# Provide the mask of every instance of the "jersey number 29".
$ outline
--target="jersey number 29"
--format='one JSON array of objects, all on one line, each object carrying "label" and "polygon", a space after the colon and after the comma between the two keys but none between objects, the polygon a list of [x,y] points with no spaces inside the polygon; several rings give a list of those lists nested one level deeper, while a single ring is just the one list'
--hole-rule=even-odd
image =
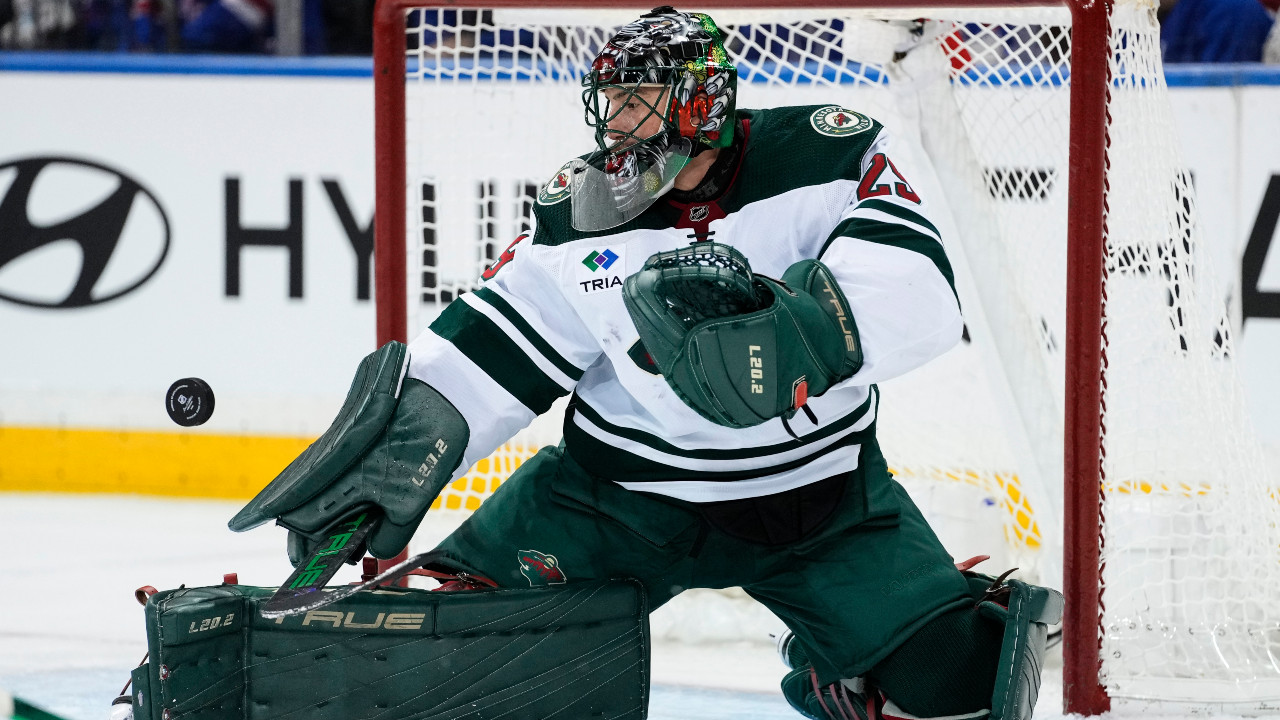
[{"label": "jersey number 29", "polygon": [[[858,189],[858,197],[860,201],[893,193],[902,198],[917,204],[921,202],[920,198],[890,160],[882,153],[878,153],[872,157],[870,166],[860,182]],[[887,167],[893,179],[879,182]]]}]

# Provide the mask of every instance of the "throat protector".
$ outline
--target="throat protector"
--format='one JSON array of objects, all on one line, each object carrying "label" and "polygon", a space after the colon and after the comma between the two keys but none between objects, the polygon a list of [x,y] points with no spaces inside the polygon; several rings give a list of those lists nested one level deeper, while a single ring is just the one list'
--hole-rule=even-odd
[{"label": "throat protector", "polygon": [[693,153],[693,143],[687,138],[671,138],[664,133],[656,142],[645,143],[616,154],[607,152],[595,152],[585,160],[575,159],[571,164],[571,203],[573,228],[583,232],[601,231],[619,226],[637,217],[673,187],[676,177],[688,163]]}]

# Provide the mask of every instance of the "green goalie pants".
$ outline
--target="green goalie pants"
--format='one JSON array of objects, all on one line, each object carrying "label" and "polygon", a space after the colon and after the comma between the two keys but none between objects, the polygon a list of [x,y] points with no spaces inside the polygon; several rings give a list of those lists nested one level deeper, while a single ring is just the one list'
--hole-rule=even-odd
[{"label": "green goalie pants", "polygon": [[547,447],[525,463],[438,548],[507,587],[523,587],[574,581],[634,578],[642,582],[654,609],[685,589],[740,587],[779,617],[805,646],[821,685],[863,675],[934,618],[974,604],[965,580],[904,490],[893,480],[873,439],[862,445],[858,469],[830,481],[842,484],[837,503],[827,518],[803,538],[782,544],[755,543],[721,529],[693,504],[623,488],[605,478],[591,476],[561,448]]}]

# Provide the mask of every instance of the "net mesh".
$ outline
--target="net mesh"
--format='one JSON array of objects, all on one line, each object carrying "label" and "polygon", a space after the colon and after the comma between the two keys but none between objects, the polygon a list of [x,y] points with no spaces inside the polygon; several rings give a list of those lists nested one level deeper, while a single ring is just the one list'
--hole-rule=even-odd
[{"label": "net mesh", "polygon": [[1103,580],[1104,593],[1103,654],[1105,679],[1122,695],[1164,697],[1171,692],[1159,678],[1181,678],[1180,694],[1203,700],[1226,702],[1246,697],[1280,698],[1280,614],[1272,590],[1280,586],[1280,529],[1276,487],[1250,431],[1233,362],[1234,344],[1223,296],[1218,294],[1197,223],[1192,179],[1169,150],[1175,144],[1158,56],[1159,35],[1148,16],[1127,8],[1112,17],[1112,134],[1127,141],[1112,142],[1109,154],[1106,326],[1107,350],[1105,409]]},{"label": "net mesh", "polygon": [[[932,364],[884,385],[878,434],[893,471],[922,506],[954,554],[968,556],[965,537],[948,538],[946,525],[994,527],[972,537],[1030,579],[1061,586],[1063,435],[1070,17],[1064,9],[953,10],[918,23],[923,10],[724,10],[713,12],[739,65],[741,107],[839,103],[880,120],[903,141],[894,162],[944,208],[939,217],[966,317],[966,342]],[[1230,316],[1197,231],[1193,186],[1178,160],[1159,54],[1154,5],[1120,1],[1112,15],[1107,186],[1105,418],[1102,649],[1105,685],[1116,696],[1228,702],[1280,698],[1280,610],[1272,597],[1280,580],[1280,495],[1252,437],[1236,380]],[[538,189],[563,163],[593,147],[579,99],[578,79],[604,40],[632,17],[632,10],[421,10],[408,12],[406,84],[410,334],[420,331],[448,301],[477,286],[480,273],[524,230]],[[559,440],[558,407],[446,490],[437,507],[471,510],[538,447]]]}]

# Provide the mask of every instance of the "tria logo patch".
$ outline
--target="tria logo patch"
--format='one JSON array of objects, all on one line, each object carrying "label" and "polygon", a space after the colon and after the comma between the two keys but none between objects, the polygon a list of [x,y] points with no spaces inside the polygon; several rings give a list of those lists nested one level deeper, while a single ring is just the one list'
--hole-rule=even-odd
[{"label": "tria logo patch", "polygon": [[537,203],[546,206],[557,204],[570,196],[571,174],[571,163],[566,163],[557,172],[540,190],[537,197]]},{"label": "tria logo patch", "polygon": [[556,557],[536,550],[521,550],[518,554],[518,561],[521,572],[529,582],[532,587],[538,587],[566,583],[567,579]]},{"label": "tria logo patch", "polygon": [[625,266],[622,250],[616,251],[607,248],[602,250],[591,250],[581,261],[575,279],[579,289],[579,293],[583,295],[623,287],[622,277]]},{"label": "tria logo patch", "polygon": [[595,278],[579,281],[579,285],[581,294],[587,294],[599,291],[623,287],[623,282],[621,278],[615,275],[599,278]]},{"label": "tria logo patch", "polygon": [[606,248],[603,252],[591,251],[583,261],[583,265],[590,269],[593,273],[600,269],[609,269],[612,264],[618,259],[618,255]]},{"label": "tria logo patch", "polygon": [[859,113],[837,106],[833,105],[818,109],[811,115],[810,120],[812,127],[821,134],[833,137],[839,137],[857,134],[870,129],[873,124],[870,118]]}]

